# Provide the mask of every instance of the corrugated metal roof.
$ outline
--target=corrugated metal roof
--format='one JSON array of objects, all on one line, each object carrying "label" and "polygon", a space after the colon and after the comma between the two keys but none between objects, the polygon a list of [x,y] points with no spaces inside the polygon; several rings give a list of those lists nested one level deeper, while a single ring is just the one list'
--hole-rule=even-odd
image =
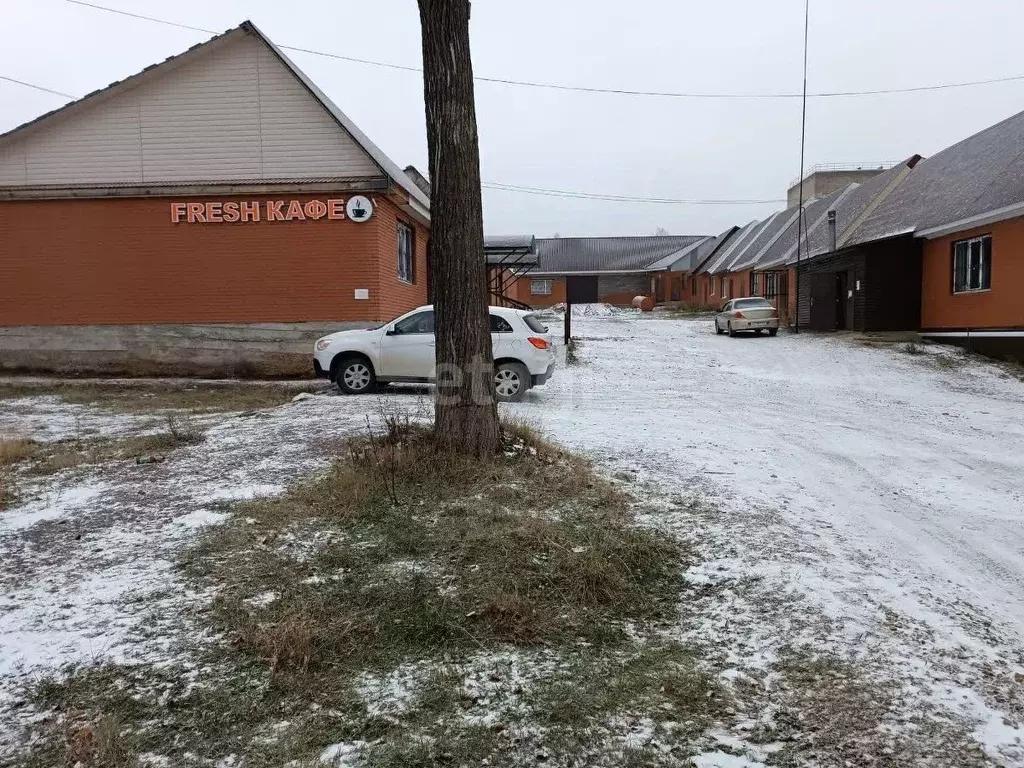
[{"label": "corrugated metal roof", "polygon": [[774,215],[746,245],[741,253],[736,256],[723,266],[722,271],[742,270],[753,267],[760,259],[766,251],[779,241],[788,229],[796,224],[799,208],[794,206]]},{"label": "corrugated metal roof", "polygon": [[101,89],[92,92],[81,98],[49,112],[0,135],[0,144],[19,132],[47,120],[110,91],[134,85],[135,79],[187,56],[193,55],[218,41],[240,33],[255,35],[266,45],[332,116],[342,129],[346,131],[373,160],[384,173],[409,194],[411,199],[423,207],[423,215],[429,215],[429,198],[385,153],[371,141],[339,107],[335,104],[265,35],[248,19],[238,26],[192,47],[181,53],[149,66],[124,80],[116,81]]},{"label": "corrugated metal roof", "polygon": [[700,248],[703,245],[715,239],[709,237],[694,242],[648,265],[646,268],[651,271],[655,271],[674,270],[678,271],[692,269],[693,260],[696,253]]},{"label": "corrugated metal roof", "polygon": [[883,238],[911,227],[921,231],[1024,201],[1024,111],[1006,119],[917,163],[906,179],[853,234],[847,243],[852,244]]},{"label": "corrugated metal roof", "polygon": [[743,227],[733,235],[726,247],[718,251],[702,265],[698,265],[697,272],[712,274],[719,272],[727,264],[740,257],[759,232],[779,214],[775,214],[767,220],[762,221],[754,220]]},{"label": "corrugated metal roof", "polygon": [[707,236],[642,236],[636,237],[563,238],[538,239],[539,272],[561,274],[570,273],[646,271],[650,265],[699,241],[704,240]]},{"label": "corrugated metal roof", "polygon": [[[806,259],[812,256],[807,247],[819,238],[826,251],[830,241],[828,236],[827,217],[828,211],[841,206],[843,200],[847,199],[859,185],[851,184],[822,198],[814,199],[804,210],[804,242],[801,248],[801,258]],[[797,232],[799,224],[794,207],[793,214],[786,228],[774,242],[762,249],[753,262],[744,268],[763,269],[780,266],[795,258],[797,246]]]},{"label": "corrugated metal roof", "polygon": [[515,266],[536,265],[538,261],[535,236],[517,235],[515,236],[484,236],[484,247],[485,261],[488,266]]}]

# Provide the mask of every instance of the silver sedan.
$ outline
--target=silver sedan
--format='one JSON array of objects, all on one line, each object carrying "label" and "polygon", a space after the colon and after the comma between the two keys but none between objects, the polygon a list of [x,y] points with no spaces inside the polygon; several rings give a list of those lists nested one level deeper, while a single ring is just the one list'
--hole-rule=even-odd
[{"label": "silver sedan", "polygon": [[732,337],[736,336],[738,332],[751,331],[759,335],[766,329],[770,336],[774,336],[778,333],[779,323],[778,312],[770,302],[763,298],[742,298],[729,301],[715,317],[715,330],[717,334],[727,333]]}]

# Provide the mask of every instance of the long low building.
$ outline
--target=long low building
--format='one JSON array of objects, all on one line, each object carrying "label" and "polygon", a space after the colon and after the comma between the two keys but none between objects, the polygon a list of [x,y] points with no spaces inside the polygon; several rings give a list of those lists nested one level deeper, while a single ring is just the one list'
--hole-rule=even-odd
[{"label": "long low building", "polygon": [[0,367],[90,371],[223,373],[254,366],[269,372],[292,373],[309,365],[309,342],[324,331],[383,321],[427,301],[429,198],[424,188],[393,162],[254,25],[247,23],[0,136]]},{"label": "long low building", "polygon": [[766,297],[776,303],[784,320],[813,330],[918,331],[926,338],[965,345],[986,354],[1024,359],[1024,305],[1017,290],[1024,273],[1024,111],[955,144],[930,157],[913,156],[886,169],[862,174],[859,182],[829,186],[821,196],[806,201],[803,212],[803,233],[798,242],[799,208],[796,204],[761,221],[755,221],[719,235],[720,244],[699,263],[664,278],[681,285],[683,302],[716,309],[732,298],[751,295]]}]

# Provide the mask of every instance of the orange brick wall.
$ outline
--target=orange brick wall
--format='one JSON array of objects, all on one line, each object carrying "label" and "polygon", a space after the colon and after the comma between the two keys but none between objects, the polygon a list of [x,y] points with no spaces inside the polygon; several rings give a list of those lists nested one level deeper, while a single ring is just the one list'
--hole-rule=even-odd
[{"label": "orange brick wall", "polygon": [[513,290],[515,299],[536,308],[546,307],[566,302],[566,286],[564,278],[552,277],[552,292],[549,296],[531,294],[531,277],[529,272],[515,283]]},{"label": "orange brick wall", "polygon": [[[379,286],[388,286],[387,290],[378,290],[380,319],[388,320],[427,302],[428,265],[426,255],[428,230],[403,213],[388,201],[387,205],[378,206],[374,218],[378,220]],[[397,279],[397,226],[399,221],[414,228],[415,264],[412,285]]]},{"label": "orange brick wall", "polygon": [[[1021,298],[1021,287],[1024,283],[1024,218],[1018,218],[924,242],[922,264],[922,308],[921,327],[926,329],[949,328],[991,328],[1024,327],[1024,302]],[[956,294],[952,293],[952,245],[955,241],[990,233],[992,240],[991,290],[977,293]]]},{"label": "orange brick wall", "polygon": [[[417,227],[417,273],[415,286],[402,285],[397,278],[395,220],[401,214],[390,200],[377,196],[374,217],[362,225],[346,220],[269,221],[208,224],[171,223],[169,198],[0,201],[0,326],[183,323],[233,323],[384,320],[426,301],[425,228]],[[314,195],[245,195],[193,198],[198,201],[298,199],[302,201],[335,197],[327,193]],[[354,300],[355,288],[369,288],[370,300]]]}]

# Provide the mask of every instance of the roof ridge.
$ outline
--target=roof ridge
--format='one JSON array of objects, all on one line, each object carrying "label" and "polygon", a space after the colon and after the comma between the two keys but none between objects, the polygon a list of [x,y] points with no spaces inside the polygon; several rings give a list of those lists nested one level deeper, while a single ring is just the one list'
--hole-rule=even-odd
[{"label": "roof ridge", "polygon": [[251,21],[247,19],[236,26],[140,70],[130,75],[91,92],[56,109],[43,114],[0,135],[0,145],[28,127],[36,126],[101,95],[126,86],[134,79],[154,72],[184,57],[198,52],[216,42],[236,33],[251,35],[263,43],[328,113],[338,125],[370,158],[383,174],[402,187],[423,210],[421,215],[429,218],[429,197],[378,147],[355,124],[343,111]]}]

